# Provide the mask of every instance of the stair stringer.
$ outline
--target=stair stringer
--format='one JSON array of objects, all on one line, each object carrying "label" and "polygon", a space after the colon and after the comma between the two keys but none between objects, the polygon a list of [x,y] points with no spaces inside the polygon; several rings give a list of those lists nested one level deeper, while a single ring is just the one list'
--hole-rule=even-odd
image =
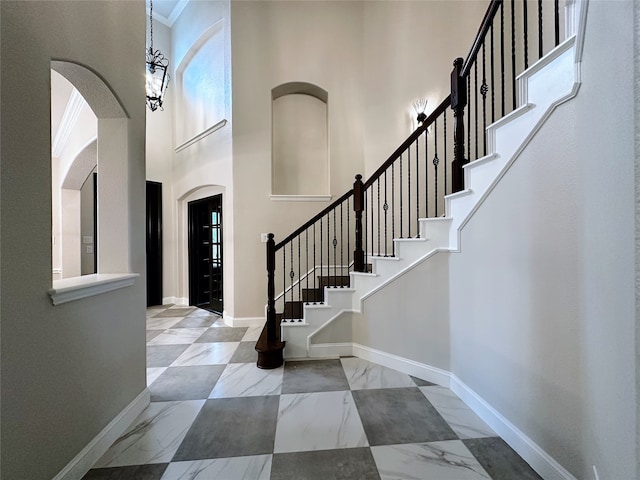
[{"label": "stair stringer", "polygon": [[349,355],[349,342],[339,342],[329,345],[313,344],[313,338],[318,332],[328,329],[348,313],[362,313],[365,300],[418,265],[442,251],[459,252],[461,243],[461,231],[538,131],[556,107],[577,95],[580,83],[579,68],[580,54],[574,34],[520,75],[517,79],[518,83],[521,106],[509,114],[487,127],[487,149],[489,154],[464,166],[466,190],[445,196],[445,217],[419,220],[421,239],[394,239],[395,257],[374,256],[368,258],[372,265],[372,273],[351,272],[351,288],[325,288],[325,305],[304,305],[304,318],[301,322],[282,324],[282,336],[287,342],[285,353],[287,358],[297,357]]}]

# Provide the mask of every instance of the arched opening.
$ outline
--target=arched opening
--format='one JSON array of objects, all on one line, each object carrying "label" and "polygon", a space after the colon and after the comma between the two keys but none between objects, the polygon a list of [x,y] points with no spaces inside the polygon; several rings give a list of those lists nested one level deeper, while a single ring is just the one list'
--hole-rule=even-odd
[{"label": "arched opening", "polygon": [[[129,196],[128,192],[129,162],[128,119],[126,113],[111,90],[95,73],[83,66],[70,62],[52,61],[52,179],[53,255],[54,281],[63,279],[67,282],[83,274],[112,274],[129,272]],[[65,112],[55,111],[63,103]],[[83,259],[87,254],[92,260]]]}]

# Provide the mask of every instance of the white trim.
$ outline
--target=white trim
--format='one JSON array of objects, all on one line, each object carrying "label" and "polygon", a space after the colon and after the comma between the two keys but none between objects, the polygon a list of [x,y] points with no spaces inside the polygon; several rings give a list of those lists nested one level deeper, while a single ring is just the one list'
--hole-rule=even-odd
[{"label": "white trim", "polygon": [[266,319],[265,317],[243,317],[235,318],[227,314],[226,311],[223,311],[223,315],[222,317],[226,325],[233,327],[241,327],[260,326],[264,326]]},{"label": "white trim", "polygon": [[85,103],[85,100],[79,92],[74,87],[67,103],[55,137],[52,144],[52,157],[60,157],[72,131],[77,121],[79,115]]},{"label": "white trim", "polygon": [[101,294],[118,289],[132,286],[139,275],[138,273],[113,273],[111,274],[95,274],[58,280],[54,280],[52,288],[48,292],[54,305],[58,305]]},{"label": "white trim", "polygon": [[[172,10],[168,18],[154,11],[154,20],[158,21],[164,25],[171,28],[186,6],[189,0],[179,0]],[[147,5],[146,12],[147,17],[151,16],[150,15],[150,9]]]},{"label": "white trim", "polygon": [[334,343],[312,344],[308,347],[309,357],[318,358],[332,358],[343,356],[349,356],[353,355],[353,343],[349,342],[343,343]]},{"label": "white trim", "polygon": [[282,201],[291,202],[296,201],[303,202],[301,201],[316,202],[327,202],[334,198],[330,195],[274,195],[270,195],[270,200],[275,201]]},{"label": "white trim", "polygon": [[150,403],[150,391],[146,388],[130,403],[97,435],[51,480],[74,480],[83,477],[108,449],[125,431]]},{"label": "white trim", "polygon": [[401,372],[442,386],[449,387],[450,383],[450,373],[445,370],[392,354],[356,343],[353,343],[353,355]]},{"label": "white trim", "polygon": [[223,119],[215,124],[209,127],[200,133],[191,138],[175,148],[175,152],[178,153],[201,140],[207,136],[220,129],[224,127],[227,123],[227,119]]},{"label": "white trim", "polygon": [[188,306],[188,298],[182,297],[163,297],[162,302],[163,305],[171,305],[184,306]]},{"label": "white trim", "polygon": [[450,373],[450,389],[503,439],[542,477],[547,480],[575,480],[577,479],[530,438],[457,377]]}]

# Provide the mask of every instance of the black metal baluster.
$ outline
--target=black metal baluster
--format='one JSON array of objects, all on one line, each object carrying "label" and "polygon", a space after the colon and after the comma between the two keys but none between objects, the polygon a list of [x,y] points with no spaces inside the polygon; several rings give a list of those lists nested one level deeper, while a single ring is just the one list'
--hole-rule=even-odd
[{"label": "black metal baluster", "polygon": [[420,197],[419,192],[419,136],[416,140],[416,166],[415,170],[416,186],[416,220],[418,224],[417,229],[417,238],[420,238],[419,217],[420,219],[419,204]]},{"label": "black metal baluster", "polygon": [[486,97],[488,90],[488,86],[486,82],[486,54],[485,43],[483,43],[482,48],[482,73],[483,77],[482,84],[480,90],[482,97],[482,105],[483,127],[482,131],[483,145],[483,156],[486,156]]},{"label": "black metal baluster", "polygon": [[337,287],[337,238],[336,231],[337,233],[336,224],[336,208],[334,208],[333,211],[333,232],[334,234],[333,239],[334,261],[334,287]]},{"label": "black metal baluster", "polygon": [[[372,184],[370,189],[371,195],[371,252],[373,257],[374,252],[373,252],[375,245],[374,224],[374,191],[373,186]],[[379,256],[379,251],[375,253]]]},{"label": "black metal baluster", "polygon": [[391,164],[392,180],[392,197],[391,201],[392,221],[392,236],[391,240],[392,246],[392,256],[395,256],[395,241],[394,243],[395,235],[395,162]]},{"label": "black metal baluster", "polygon": [[319,232],[320,236],[319,239],[320,261],[320,265],[319,286],[323,293],[321,295],[323,300],[319,303],[324,303],[324,287],[322,279],[323,273],[323,243],[322,245],[323,239],[323,221],[320,217],[319,222],[320,227]]},{"label": "black metal baluster", "polygon": [[512,61],[512,73],[511,77],[512,83],[512,99],[513,103],[512,108],[514,111],[516,108],[516,57],[515,34],[515,1],[511,0],[511,21]]},{"label": "black metal baluster", "polygon": [[478,157],[478,77],[478,64],[477,59],[474,64],[474,115],[475,137],[475,159],[479,158]]},{"label": "black metal baluster", "polygon": [[293,318],[293,314],[294,290],[293,279],[295,275],[294,270],[294,263],[293,244],[293,240],[292,240],[288,243],[290,243],[290,248],[291,258],[290,262],[291,264],[291,269],[289,273],[290,279],[290,287],[291,300],[292,304],[291,307],[292,309],[291,314],[291,318]]},{"label": "black metal baluster", "polygon": [[467,139],[468,155],[470,160],[472,150],[471,147],[471,120],[472,114],[471,116],[472,111],[471,94],[471,79],[470,74],[467,80],[467,97],[468,101],[467,108],[467,116],[466,114],[467,122]]},{"label": "black metal baluster", "polygon": [[559,11],[559,0],[555,0],[554,3],[554,10],[555,42],[555,46],[558,46],[560,42],[560,32]]},{"label": "black metal baluster", "polygon": [[435,154],[433,159],[434,171],[434,188],[435,208],[435,212],[434,217],[438,217],[438,167],[439,163],[438,152],[438,130],[437,128],[438,122],[437,118],[434,123],[434,148]]},{"label": "black metal baluster", "polygon": [[[327,221],[327,281],[330,282],[330,264],[331,260],[330,253],[331,246],[330,237],[330,217],[328,213],[327,213],[326,217]],[[328,286],[331,287],[331,285]]]},{"label": "black metal baluster", "polygon": [[408,222],[408,238],[411,238],[411,150],[410,147],[407,151],[407,178],[408,186],[407,184],[408,197],[407,202],[408,206],[407,210],[408,216],[407,224]]},{"label": "black metal baluster", "polygon": [[[444,119],[443,117],[444,127],[443,125],[444,130],[443,134],[444,140],[443,144],[444,146],[444,163],[443,167],[444,173],[444,182],[443,195],[446,196],[447,194],[447,166],[448,162],[447,149],[447,109],[444,112]],[[444,198],[443,203],[444,205]]]},{"label": "black metal baluster", "polygon": [[542,0],[538,0],[538,59],[542,58],[543,54],[543,21]]},{"label": "black metal baluster", "polygon": [[377,187],[377,252],[378,256],[381,256],[380,227],[380,181],[379,177],[376,181]]},{"label": "black metal baluster", "polygon": [[300,241],[301,243],[300,235],[298,235],[298,283],[298,301],[302,301],[301,290],[301,248]]},{"label": "black metal baluster", "polygon": [[429,191],[430,191],[428,183],[428,160],[429,156],[428,149],[428,141],[429,137],[428,130],[427,128],[425,131],[425,212],[426,218],[429,218],[429,211],[428,207],[429,203],[428,198],[429,200]]},{"label": "black metal baluster", "polygon": [[505,55],[504,32],[504,3],[501,4],[500,11],[500,19],[501,25],[500,29],[501,41],[500,39],[501,47],[501,116],[505,116]]},{"label": "black metal baluster", "polygon": [[309,291],[309,259],[308,232],[309,228],[305,229],[305,249],[306,271],[306,283],[307,299],[306,303],[308,304],[309,303],[308,299]]},{"label": "black metal baluster", "polygon": [[[340,271],[342,277],[346,273],[342,270],[344,270],[343,245],[344,246],[343,223],[343,207],[344,203],[341,203],[340,208],[340,267]],[[347,277],[348,275],[348,269],[347,271]],[[347,201],[348,203],[348,198]]]},{"label": "black metal baluster", "polygon": [[525,0],[522,2],[523,8],[523,24],[524,34],[523,38],[524,46],[524,69],[526,70],[528,67],[528,22],[527,5],[527,1]]},{"label": "black metal baluster", "polygon": [[403,207],[402,203],[403,199],[403,166],[402,161],[403,159],[401,154],[399,160],[400,180],[399,184],[400,192],[399,205],[400,227],[400,238],[404,238],[403,233]]},{"label": "black metal baluster", "polygon": [[314,221],[313,226],[313,264],[312,268],[313,272],[313,287],[314,291],[313,298],[314,298],[313,302],[314,306],[317,302],[317,289],[316,280],[317,278],[316,271],[316,224]]},{"label": "black metal baluster", "polygon": [[495,123],[495,81],[494,74],[495,76],[494,63],[494,58],[495,54],[494,47],[494,27],[493,22],[490,29],[491,33],[490,42],[491,48],[490,46],[491,52],[490,62],[491,84],[490,88],[491,92],[491,123]]},{"label": "black metal baluster", "polygon": [[350,212],[351,212],[349,204],[349,199],[348,197],[346,201],[347,217],[347,266],[346,264],[347,272],[348,275],[349,271],[349,263],[350,265],[349,256],[351,251],[350,246]]},{"label": "black metal baluster", "polygon": [[387,218],[388,212],[388,208],[389,208],[387,196],[387,169],[384,172],[384,202],[383,206],[384,216],[384,256],[387,257],[388,255],[387,251],[388,241],[388,233],[387,224],[388,216]]},{"label": "black metal baluster", "polygon": [[283,295],[282,294],[283,302],[283,308],[282,312],[283,312],[282,316],[283,320],[285,318],[284,311],[285,306],[286,302],[286,271],[287,273],[286,266],[286,247],[285,249],[283,245],[282,251],[283,253],[283,290],[282,289]]}]

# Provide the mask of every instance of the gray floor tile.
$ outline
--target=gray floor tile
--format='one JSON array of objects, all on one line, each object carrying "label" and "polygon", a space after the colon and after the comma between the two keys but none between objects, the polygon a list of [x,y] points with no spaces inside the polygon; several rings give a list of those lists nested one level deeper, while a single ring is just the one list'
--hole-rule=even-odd
[{"label": "gray floor tile", "polygon": [[182,317],[191,313],[196,309],[193,307],[178,307],[176,308],[171,308],[167,309],[160,313],[155,316],[155,318],[170,317]]},{"label": "gray floor tile", "polygon": [[203,407],[174,456],[173,461],[195,460],[213,458],[221,458],[267,454],[273,453],[275,433],[278,414],[279,396],[256,396],[246,397],[208,400]]},{"label": "gray floor tile", "polygon": [[388,445],[395,444],[429,442],[443,440],[458,440],[457,436],[446,422],[417,387],[413,388],[395,388],[372,390],[359,390],[352,393],[370,445]]},{"label": "gray floor tile", "polygon": [[146,340],[147,342],[151,340],[162,333],[162,330],[147,330],[146,333]]},{"label": "gray floor tile", "polygon": [[218,327],[214,328],[211,328],[204,332],[202,336],[197,339],[196,343],[204,343],[227,342],[237,342],[241,341],[247,329],[246,327],[239,328],[227,327]]},{"label": "gray floor tile", "polygon": [[342,480],[356,479],[361,480],[376,480],[380,479],[373,457],[369,448],[354,448],[291,453],[273,454],[271,480],[327,480],[331,479]]},{"label": "gray floor tile", "polygon": [[90,470],[81,480],[160,480],[168,465],[166,462],[161,464],[153,464],[121,467],[94,469]]},{"label": "gray floor tile", "polygon": [[508,444],[498,437],[491,437],[489,438],[480,438],[463,440],[463,442],[483,467],[490,475],[493,480],[510,480],[514,479],[523,480],[543,480]]},{"label": "gray floor tile", "polygon": [[417,386],[435,386],[436,384],[421,379],[417,377],[411,376],[410,377],[414,382]]},{"label": "gray floor tile", "polygon": [[252,341],[248,342],[241,342],[228,363],[257,363],[258,355],[256,349],[255,351],[256,342]]},{"label": "gray floor tile", "polygon": [[214,387],[216,382],[224,370],[225,365],[207,365],[201,366],[168,367],[149,387],[152,402],[159,402],[181,400],[189,400],[206,399],[209,395]]},{"label": "gray floor tile", "polygon": [[[185,344],[179,345],[147,345],[147,368],[163,367],[167,367],[181,355],[190,345]],[[161,329],[158,333],[162,333]]]},{"label": "gray floor tile", "polygon": [[329,391],[335,391],[350,390],[349,385],[340,361],[341,360],[334,360],[304,361],[285,362],[285,365],[282,390],[282,394],[295,393],[305,393]]},{"label": "gray floor tile", "polygon": [[191,328],[206,327],[208,328],[216,321],[217,317],[211,316],[191,315],[186,317],[171,327],[172,328]]}]

